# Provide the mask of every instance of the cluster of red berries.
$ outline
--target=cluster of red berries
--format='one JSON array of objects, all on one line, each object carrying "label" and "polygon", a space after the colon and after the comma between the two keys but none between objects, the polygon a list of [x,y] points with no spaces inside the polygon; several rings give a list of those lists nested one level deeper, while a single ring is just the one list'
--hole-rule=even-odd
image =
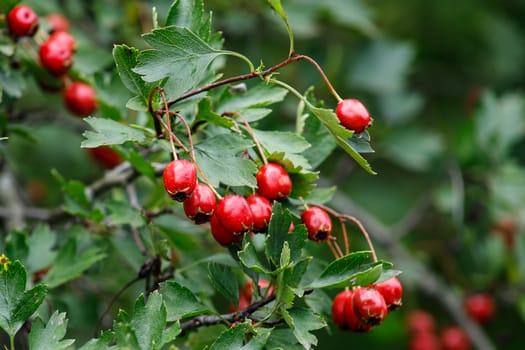
[{"label": "cluster of red berries", "polygon": [[370,285],[366,287],[359,287],[352,289],[346,289],[335,296],[332,306],[332,318],[334,323],[342,330],[348,330],[356,332],[368,332],[380,324],[384,320],[388,313],[400,307],[402,303],[402,296],[403,292],[401,283],[394,277],[386,281]]},{"label": "cluster of red berries", "polygon": [[[65,87],[63,91],[64,104],[71,113],[80,116],[87,116],[93,113],[97,106],[96,95],[94,89],[88,84],[79,81],[71,82],[67,75],[74,62],[74,55],[76,48],[76,42],[74,37],[68,32],[69,28],[69,23],[66,17],[59,14],[52,14],[46,17],[46,21],[49,26],[49,31],[43,32],[39,40],[44,39],[38,49],[39,62],[41,66],[54,76],[60,79]],[[17,5],[7,14],[7,23],[9,31],[14,40],[25,37],[32,37],[36,35],[39,27],[39,17],[30,6],[23,5]],[[44,86],[47,82],[43,82]]]}]

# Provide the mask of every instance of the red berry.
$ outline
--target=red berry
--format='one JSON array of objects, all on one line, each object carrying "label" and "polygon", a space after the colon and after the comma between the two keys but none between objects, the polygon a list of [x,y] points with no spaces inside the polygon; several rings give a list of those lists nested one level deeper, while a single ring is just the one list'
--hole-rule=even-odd
[{"label": "red berry", "polygon": [[244,197],[237,195],[226,195],[219,203],[216,210],[216,215],[223,226],[226,230],[235,234],[235,235],[239,235],[250,230],[253,225],[253,218],[248,203]]},{"label": "red berry", "polygon": [[98,163],[105,168],[110,169],[115,167],[122,162],[122,158],[119,153],[118,153],[110,147],[106,146],[101,146],[94,148],[88,148],[87,150],[90,156]]},{"label": "red berry", "polygon": [[190,197],[197,184],[196,166],[193,163],[185,159],[179,159],[170,162],[166,166],[163,173],[163,179],[165,188],[169,195],[175,200],[182,202]]},{"label": "red berry", "polygon": [[332,231],[332,223],[330,217],[327,212],[322,209],[318,207],[311,207],[311,208],[304,210],[301,216],[302,221],[305,225],[307,229],[308,233],[308,238],[314,241],[319,242],[327,240],[330,236]]},{"label": "red berry", "polygon": [[48,41],[51,41],[59,43],[65,47],[69,48],[73,53],[76,49],[76,41],[74,37],[70,34],[68,32],[62,31],[57,31],[59,32],[55,32],[49,37]]},{"label": "red berry", "polygon": [[383,297],[376,289],[370,288],[357,288],[354,292],[353,304],[355,313],[358,319],[363,323],[374,326],[380,324],[387,315],[388,311],[386,303]]},{"label": "red berry", "polygon": [[491,295],[484,293],[480,293],[476,294],[470,295],[465,299],[465,309],[468,315],[474,320],[481,323],[485,323],[491,320],[494,315],[496,307],[494,299]]},{"label": "red berry", "polygon": [[425,311],[421,310],[413,310],[407,317],[406,322],[408,330],[413,333],[434,333],[436,330],[436,323],[434,317],[429,313]]},{"label": "red berry", "polygon": [[50,33],[58,32],[62,32],[62,31],[66,32],[69,31],[69,25],[70,27],[69,21],[65,16],[59,13],[53,13],[46,16],[45,19],[49,25],[50,27]]},{"label": "red berry", "polygon": [[355,297],[357,289],[353,289],[355,290],[351,290],[351,296],[347,297],[346,302],[344,308],[345,319],[348,329],[354,332],[367,332],[373,329],[376,326],[374,325],[363,322],[361,318],[356,314],[355,303]]},{"label": "red berry", "polygon": [[345,310],[347,299],[352,298],[353,291],[348,290],[344,290],[336,295],[332,304],[332,320],[339,328],[343,330],[348,328],[348,324],[346,320]]},{"label": "red berry", "polygon": [[374,284],[370,286],[380,292],[383,297],[384,298],[388,308],[390,312],[391,311],[396,309],[402,305],[402,297],[403,291],[402,286],[400,282],[397,278],[398,277],[394,277],[384,282]]},{"label": "red berry", "polygon": [[258,189],[258,193],[270,200],[280,200],[288,197],[292,188],[292,183],[290,177],[284,168],[280,164],[274,163],[267,163],[261,167],[256,175]]},{"label": "red berry", "polygon": [[237,236],[232,233],[224,228],[218,219],[216,213],[210,217],[210,222],[211,232],[214,238],[217,242],[223,246],[228,246],[237,241],[241,236]]},{"label": "red berry", "polygon": [[82,82],[75,82],[66,87],[64,91],[64,102],[68,110],[72,113],[78,116],[84,117],[92,114],[96,110],[97,104],[96,98],[96,94],[93,88],[89,85]]},{"label": "red berry", "polygon": [[23,5],[17,5],[8,13],[7,18],[7,22],[9,31],[13,37],[33,36],[38,28],[38,18],[37,14],[33,11],[31,7]]},{"label": "red berry", "polygon": [[431,332],[425,332],[421,332],[413,334],[410,338],[409,343],[408,350],[440,350],[441,346],[439,337],[435,334]]},{"label": "red berry", "polygon": [[355,133],[360,133],[373,124],[369,113],[365,106],[357,99],[346,99],[339,102],[336,108],[336,114],[341,124],[348,129],[357,132]]},{"label": "red berry", "polygon": [[40,46],[39,53],[40,60],[42,65],[51,73],[57,75],[61,75],[69,70],[73,63],[73,51],[71,47],[63,40],[48,40]]},{"label": "red berry", "polygon": [[272,207],[269,201],[264,197],[260,195],[254,194],[247,197],[247,202],[250,208],[252,214],[253,222],[253,232],[266,232],[272,213]]},{"label": "red berry", "polygon": [[451,326],[444,329],[441,334],[441,341],[443,350],[470,350],[470,340],[467,334],[464,329],[458,326]]},{"label": "red berry", "polygon": [[200,184],[200,183],[196,185],[196,186],[190,197],[184,201],[183,206],[186,216],[197,224],[201,224],[207,222],[214,212],[216,207],[216,203],[215,196],[213,192],[208,185]]}]

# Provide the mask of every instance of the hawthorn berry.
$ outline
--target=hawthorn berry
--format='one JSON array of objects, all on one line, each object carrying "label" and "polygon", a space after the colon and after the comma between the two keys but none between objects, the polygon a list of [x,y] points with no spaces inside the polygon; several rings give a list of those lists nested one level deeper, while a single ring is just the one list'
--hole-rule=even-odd
[{"label": "hawthorn berry", "polygon": [[426,332],[421,332],[411,335],[408,346],[408,350],[441,350],[441,344],[440,339],[434,332],[428,332],[424,331]]},{"label": "hawthorn berry", "polygon": [[468,350],[471,348],[470,344],[470,340],[467,334],[464,329],[458,326],[449,326],[443,330],[440,337],[443,350]]},{"label": "hawthorn berry", "polygon": [[31,7],[24,5],[17,5],[8,13],[7,18],[7,24],[10,32],[12,36],[16,38],[26,36],[33,36],[38,28],[38,17]]},{"label": "hawthorn berry", "polygon": [[406,324],[409,331],[413,333],[421,333],[426,332],[431,333],[435,333],[436,329],[436,323],[434,317],[429,313],[423,310],[414,310],[409,313],[406,319]]},{"label": "hawthorn berry", "polygon": [[76,41],[74,37],[72,35],[65,31],[59,31],[52,33],[49,38],[48,41],[52,41],[60,44],[68,48],[73,52],[76,50]]},{"label": "hawthorn berry", "polygon": [[363,323],[373,326],[379,325],[387,315],[388,311],[386,303],[380,292],[373,288],[365,288],[361,287],[354,290],[353,303],[355,313],[358,319]]},{"label": "hawthorn berry", "polygon": [[216,201],[215,196],[213,192],[210,187],[204,184],[196,184],[196,186],[190,197],[183,202],[183,206],[186,216],[197,224],[201,224],[207,222],[210,218],[214,212],[216,207]]},{"label": "hawthorn berry", "polygon": [[356,132],[357,133],[361,133],[367,128],[371,126],[372,122],[369,112],[366,108],[359,100],[355,99],[344,99],[339,102],[336,108],[336,114],[341,124],[348,129]]},{"label": "hawthorn berry", "polygon": [[253,222],[253,232],[266,232],[272,213],[272,207],[269,201],[265,197],[256,194],[252,194],[246,199],[252,214]]},{"label": "hawthorn berry", "polygon": [[353,289],[355,290],[351,290],[351,294],[347,297],[344,308],[345,319],[348,329],[354,332],[358,332],[362,333],[364,332],[368,332],[373,329],[375,325],[363,322],[356,312],[355,303],[355,294],[358,289]]},{"label": "hawthorn berry", "polygon": [[210,217],[210,226],[212,235],[219,244],[223,246],[228,246],[237,241],[241,236],[237,236],[232,233],[224,228],[220,222],[216,214],[215,214]]},{"label": "hawthorn berry", "polygon": [[402,297],[403,291],[402,286],[400,282],[397,277],[393,277],[386,281],[374,284],[370,286],[378,291],[383,297],[386,303],[388,310],[392,311],[396,309],[402,305]]},{"label": "hawthorn berry", "polygon": [[476,321],[481,323],[485,323],[489,321],[493,318],[495,311],[496,307],[494,299],[490,294],[484,293],[480,293],[467,296],[464,303],[465,309],[470,318]]},{"label": "hawthorn berry", "polygon": [[286,199],[292,191],[292,183],[289,175],[284,168],[284,167],[277,163],[267,163],[260,168],[256,174],[256,178],[258,189],[258,193],[270,200],[277,200]]},{"label": "hawthorn berry", "polygon": [[191,196],[197,184],[196,166],[191,162],[185,159],[176,159],[167,164],[163,172],[163,180],[166,191],[176,201],[182,202]]},{"label": "hawthorn berry", "polygon": [[327,240],[330,236],[332,231],[332,223],[330,217],[326,211],[318,207],[312,207],[303,211],[301,215],[302,222],[304,223],[307,229],[308,233],[308,238],[314,241],[319,242]]},{"label": "hawthorn berry", "polygon": [[46,22],[48,23],[50,28],[49,32],[51,33],[58,32],[65,32],[69,31],[69,25],[70,27],[69,21],[65,16],[59,13],[54,13],[47,15],[45,18]]},{"label": "hawthorn berry", "polygon": [[230,232],[239,235],[251,229],[253,225],[253,218],[247,201],[243,196],[231,194],[226,196],[220,200],[216,210],[216,214],[220,222],[225,229]]},{"label": "hawthorn berry", "polygon": [[69,70],[73,63],[73,51],[71,46],[64,40],[53,40],[50,38],[40,46],[39,52],[39,56],[41,64],[45,68],[51,73],[55,75],[61,75]]},{"label": "hawthorn berry", "polygon": [[94,89],[89,85],[82,82],[74,82],[65,88],[63,95],[65,105],[70,112],[78,116],[84,117],[89,115],[93,113],[97,107],[96,94]]},{"label": "hawthorn berry", "polygon": [[[342,330],[348,329],[348,324],[346,318],[345,310],[347,299],[352,298],[353,291],[349,290],[344,290],[336,295],[333,301],[332,306],[332,319],[334,323]],[[352,307],[354,306],[350,304]]]},{"label": "hawthorn berry", "polygon": [[123,161],[123,160],[119,153],[118,153],[109,146],[100,146],[93,148],[88,148],[87,151],[92,158],[103,167],[107,169],[110,169],[115,167]]}]

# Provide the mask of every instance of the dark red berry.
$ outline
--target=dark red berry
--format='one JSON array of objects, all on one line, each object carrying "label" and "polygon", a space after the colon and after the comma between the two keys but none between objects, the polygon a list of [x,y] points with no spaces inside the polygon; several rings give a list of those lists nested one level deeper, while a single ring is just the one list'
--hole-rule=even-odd
[{"label": "dark red berry", "polygon": [[368,332],[373,329],[375,325],[369,323],[363,322],[361,318],[357,315],[355,307],[355,293],[358,289],[351,290],[350,296],[347,299],[344,307],[345,319],[348,329],[354,332]]},{"label": "dark red berry", "polygon": [[75,115],[83,117],[91,115],[95,111],[97,107],[96,94],[94,89],[89,85],[82,82],[75,82],[66,87],[64,91],[64,103],[68,110]]},{"label": "dark red berry", "polygon": [[360,133],[373,124],[369,113],[365,106],[357,99],[346,99],[339,102],[336,108],[336,114],[341,124],[348,129],[357,132],[355,133]]},{"label": "dark red berry", "polygon": [[406,324],[409,331],[413,333],[435,333],[436,329],[436,323],[434,317],[429,313],[423,310],[415,310],[410,312],[406,319]]},{"label": "dark red berry", "polygon": [[211,216],[210,221],[211,233],[214,238],[220,245],[224,246],[228,246],[237,241],[243,236],[237,236],[232,233],[224,228],[218,219],[216,214]]},{"label": "dark red berry", "polygon": [[87,150],[90,156],[98,163],[105,168],[110,169],[115,167],[122,162],[122,158],[119,153],[118,153],[110,147],[106,146],[101,146],[94,148],[88,148]]},{"label": "dark red berry", "polygon": [[431,332],[421,332],[411,335],[409,340],[409,344],[408,349],[411,350],[441,350],[441,343],[439,337],[435,333]]},{"label": "dark red berry", "polygon": [[204,184],[196,184],[196,186],[190,197],[184,201],[183,206],[186,216],[197,224],[201,224],[207,222],[210,218],[214,212],[216,207],[216,201],[215,196],[213,192],[210,187]]},{"label": "dark red berry", "polygon": [[166,166],[163,173],[163,179],[165,188],[169,195],[175,200],[182,202],[191,196],[197,184],[196,166],[193,163],[185,159],[179,159],[170,162]]},{"label": "dark red berry", "polygon": [[344,290],[336,295],[333,301],[332,306],[332,320],[341,330],[348,329],[348,324],[346,318],[345,310],[347,299],[352,298],[352,291],[348,290]]},{"label": "dark red berry", "polygon": [[60,44],[68,48],[73,52],[76,50],[76,41],[74,37],[70,34],[68,32],[62,31],[57,31],[59,32],[55,32],[49,37],[48,41],[52,41]]},{"label": "dark red berry", "polygon": [[270,200],[280,200],[288,197],[292,189],[292,183],[290,177],[284,168],[280,164],[274,163],[267,163],[261,167],[256,175],[258,189],[258,193]]},{"label": "dark red berry", "polygon": [[73,63],[73,52],[72,48],[66,43],[62,40],[48,40],[40,46],[39,55],[42,66],[48,70],[51,73],[55,75],[61,75],[69,70]]},{"label": "dark red berry", "polygon": [[8,13],[7,18],[7,22],[9,30],[12,36],[16,38],[26,36],[33,36],[38,28],[38,18],[37,14],[33,11],[31,7],[23,5],[17,5]]},{"label": "dark red berry", "polygon": [[402,305],[402,297],[403,291],[402,286],[400,282],[397,278],[398,277],[394,277],[386,281],[374,284],[370,286],[380,292],[384,299],[390,312],[391,311],[396,309]]},{"label": "dark red berry", "polygon": [[470,340],[467,334],[464,329],[458,326],[449,326],[442,331],[441,336],[442,350],[468,350],[471,348],[470,344]]},{"label": "dark red berry", "polygon": [[465,300],[465,309],[470,318],[476,321],[481,323],[485,323],[489,321],[493,318],[495,311],[496,307],[494,299],[490,294],[484,293],[480,293],[467,296]]},{"label": "dark red berry", "polygon": [[216,214],[223,227],[228,231],[238,235],[239,235],[252,229],[253,223],[253,218],[247,201],[244,197],[237,195],[227,195],[221,200],[220,200],[216,210]]},{"label": "dark red berry", "polygon": [[311,208],[304,210],[301,216],[302,221],[305,225],[307,229],[308,233],[308,238],[314,241],[319,242],[327,240],[330,236],[332,231],[332,223],[330,217],[327,212],[322,209],[318,207],[311,207]]},{"label": "dark red berry", "polygon": [[270,202],[264,197],[260,195],[254,194],[247,197],[247,202],[250,208],[252,214],[253,222],[253,232],[266,232],[272,213],[272,207]]},{"label": "dark red berry", "polygon": [[65,32],[69,31],[69,25],[70,27],[69,21],[65,16],[59,13],[53,13],[46,16],[45,19],[49,25],[50,27],[50,33],[59,32]]},{"label": "dark red berry", "polygon": [[388,311],[386,303],[383,297],[376,289],[370,288],[357,288],[354,292],[353,303],[354,307],[354,311],[359,320],[365,324],[375,326],[381,323],[387,315]]}]

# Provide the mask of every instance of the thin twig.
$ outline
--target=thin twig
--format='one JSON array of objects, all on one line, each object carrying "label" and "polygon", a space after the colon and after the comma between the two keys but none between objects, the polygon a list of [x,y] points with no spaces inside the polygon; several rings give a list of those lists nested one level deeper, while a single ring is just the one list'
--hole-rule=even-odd
[{"label": "thin twig", "polygon": [[242,121],[245,126],[246,130],[254,142],[262,160],[264,164],[268,163],[267,159],[261,146],[250,125],[246,119],[241,113],[235,112],[226,112],[222,114],[225,115],[232,115],[238,117]]}]

